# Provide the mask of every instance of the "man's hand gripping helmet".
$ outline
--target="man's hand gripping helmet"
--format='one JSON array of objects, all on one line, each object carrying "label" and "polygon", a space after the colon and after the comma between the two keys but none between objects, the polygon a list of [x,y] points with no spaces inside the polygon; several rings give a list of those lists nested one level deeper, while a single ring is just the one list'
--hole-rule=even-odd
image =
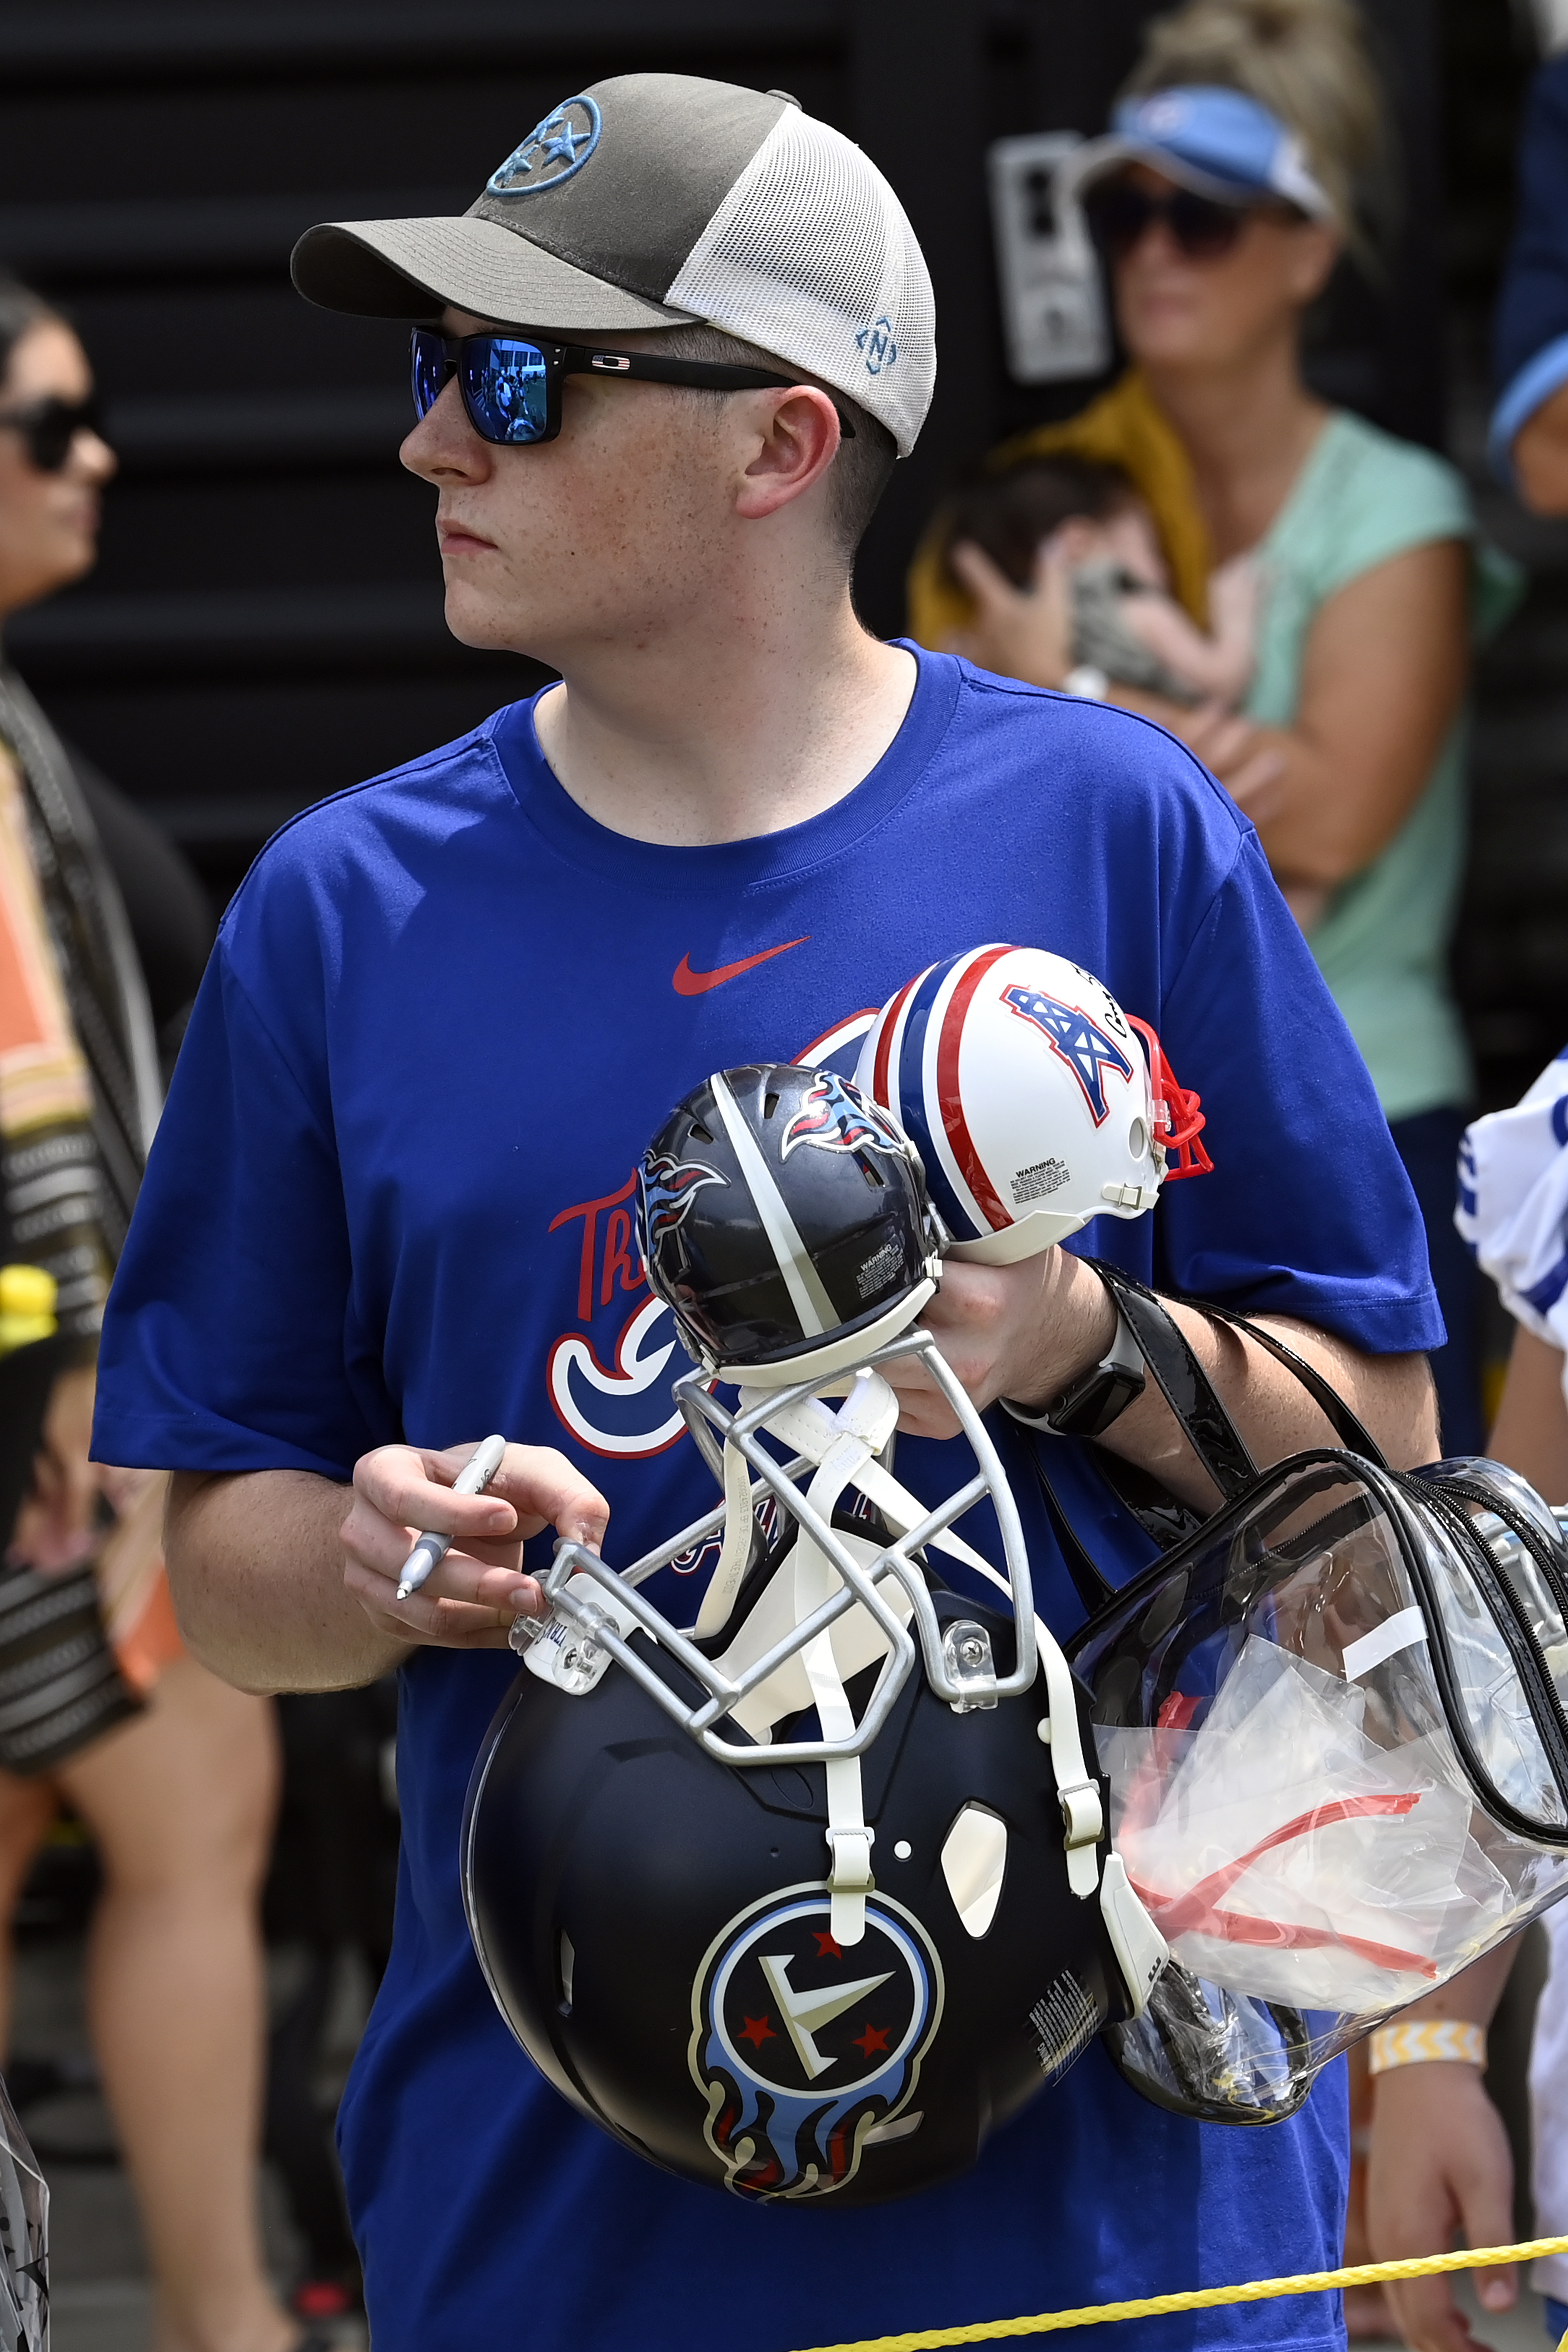
[{"label": "man's hand gripping helmet", "polygon": [[[864,2203],[916,2192],[972,2165],[987,2136],[1068,2067],[1105,2023],[1139,2013],[1165,1952],[1107,1843],[1106,1787],[1094,1769],[1082,1695],[1034,1609],[1017,1511],[987,1430],[916,1319],[941,1272],[920,1158],[893,1121],[831,1074],[774,1065],[719,1074],[694,1091],[653,1140],[640,1171],[644,1255],[701,1368],[675,1385],[682,1414],[723,1489],[721,1505],[619,1575],[582,1547],[563,1544],[544,1581],[551,1614],[518,1626],[526,1665],[482,1747],[462,1839],[464,1890],[474,1942],[496,2000],[524,2048],[567,2099],[650,2161],[750,2199]],[[958,1417],[974,1456],[974,1475],[930,1509],[889,1467],[898,1402],[882,1370],[910,1355],[921,1357]],[[719,1557],[694,1624],[678,1630],[645,1590],[673,1559],[717,1543]],[[982,1498],[994,1507],[1007,1570],[1001,1574],[952,1529]],[[1000,1606],[948,1589],[934,1569],[942,1555],[998,1591]]]},{"label": "man's hand gripping helmet", "polygon": [[884,1006],[864,1044],[855,1076],[859,1090],[891,1112],[921,1152],[932,1197],[960,1258],[1007,1264],[1049,1246],[1101,1215],[1132,1219],[1153,1206],[1163,1182],[1208,1171],[1197,1096],[1176,1085],[1152,1028],[1126,1013],[1095,976],[1046,950],[993,944],[946,959],[915,976]]}]

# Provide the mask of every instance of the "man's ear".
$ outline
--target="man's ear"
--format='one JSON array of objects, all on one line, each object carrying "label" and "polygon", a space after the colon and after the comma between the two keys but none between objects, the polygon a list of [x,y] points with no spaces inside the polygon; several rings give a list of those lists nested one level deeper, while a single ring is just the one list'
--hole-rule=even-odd
[{"label": "man's ear", "polygon": [[762,436],[743,471],[735,502],[735,512],[744,519],[764,519],[810,490],[832,465],[842,437],[838,414],[829,394],[816,386],[803,385],[752,395],[761,412]]}]

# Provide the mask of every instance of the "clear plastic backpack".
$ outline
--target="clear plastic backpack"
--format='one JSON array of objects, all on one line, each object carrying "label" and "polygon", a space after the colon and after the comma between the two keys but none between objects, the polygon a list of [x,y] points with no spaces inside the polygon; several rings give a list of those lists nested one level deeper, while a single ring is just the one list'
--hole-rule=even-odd
[{"label": "clear plastic backpack", "polygon": [[[1524,1481],[1499,1463],[1472,1458],[1397,1474],[1321,1378],[1268,1334],[1225,1313],[1297,1371],[1348,1444],[1298,1454],[1259,1475],[1173,1321],[1142,1287],[1101,1266],[1154,1375],[1226,1498],[1219,1510],[1099,1606],[1068,1650],[1090,1696],[1095,1743],[1111,1790],[1113,1845],[1172,1955],[1142,2017],[1107,2034],[1115,2062],[1132,2085],[1159,2104],[1213,2121],[1268,2123],[1294,2112],[1328,2059],[1517,1932],[1568,1890],[1568,1551],[1558,1518]],[[1079,1582],[1095,1571],[1079,1549]]]}]

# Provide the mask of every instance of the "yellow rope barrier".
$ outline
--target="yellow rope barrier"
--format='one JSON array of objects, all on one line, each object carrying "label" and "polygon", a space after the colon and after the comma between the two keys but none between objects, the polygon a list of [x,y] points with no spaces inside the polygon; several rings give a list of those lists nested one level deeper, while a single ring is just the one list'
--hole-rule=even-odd
[{"label": "yellow rope barrier", "polygon": [[817,2352],[936,2352],[936,2348],[1279,2297],[1385,2283],[1568,2253],[1568,2235],[1496,2248],[1461,2251],[1098,2305],[1029,2316],[891,2336],[817,2348]]}]

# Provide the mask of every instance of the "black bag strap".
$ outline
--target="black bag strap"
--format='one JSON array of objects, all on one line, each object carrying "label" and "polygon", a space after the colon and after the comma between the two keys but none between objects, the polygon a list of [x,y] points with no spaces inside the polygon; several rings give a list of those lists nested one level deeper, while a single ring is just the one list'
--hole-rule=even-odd
[{"label": "black bag strap", "polygon": [[[1261,1474],[1181,1328],[1158,1296],[1121,1268],[1106,1261],[1086,1257],[1115,1301],[1176,1421],[1226,1504],[1247,1491]],[[1381,1469],[1388,1467],[1382,1451],[1353,1411],[1314,1367],[1284,1342],[1240,1313],[1210,1301],[1192,1300],[1184,1303],[1243,1332],[1289,1370],[1326,1416],[1342,1445]],[[1032,1449],[1048,1517],[1076,1591],[1091,1613],[1113,1595],[1114,1588],[1080,1541],[1050,1484],[1046,1449],[1037,1441]],[[1163,1511],[1152,1511],[1134,1491],[1123,1491],[1122,1466],[1108,1454],[1100,1465],[1118,1499],[1163,1549],[1193,1530],[1165,1524],[1180,1509],[1173,1497]]]},{"label": "black bag strap", "polygon": [[1256,1481],[1259,1470],[1182,1331],[1154,1293],[1120,1268],[1101,1260],[1089,1259],[1122,1314],[1149,1368],[1178,1423],[1225,1500],[1233,1499]]},{"label": "black bag strap", "polygon": [[1346,1448],[1382,1468],[1390,1467],[1380,1447],[1359,1418],[1327,1380],[1310,1363],[1286,1343],[1240,1313],[1209,1301],[1193,1301],[1194,1305],[1202,1312],[1238,1328],[1289,1370],[1319,1405]]},{"label": "black bag strap", "polygon": [[[1252,1476],[1258,1473],[1216,1394],[1176,1323],[1155,1295],[1120,1268],[1100,1260],[1088,1260],[1112,1293],[1173,1412],[1226,1498],[1237,1489],[1226,1483],[1210,1452],[1215,1417],[1223,1424],[1221,1453],[1227,1454],[1225,1432]],[[1240,1312],[1210,1300],[1184,1301],[1206,1316],[1240,1330],[1286,1368],[1318,1405],[1344,1446],[1382,1469],[1389,1466],[1380,1446],[1352,1409],[1317,1369],[1282,1340]],[[1174,1372],[1178,1352],[1204,1408],[1196,1427],[1187,1415],[1184,1389],[1173,1394],[1162,1366]],[[1159,1328],[1164,1350],[1159,1361],[1145,1345],[1145,1335]]]},{"label": "black bag strap", "polygon": [[1037,1441],[1030,1449],[1044,1499],[1047,1518],[1072,1582],[1084,1607],[1090,1617],[1113,1598],[1116,1590],[1082,1543],[1056,1495],[1040,1455],[1041,1446]]}]

